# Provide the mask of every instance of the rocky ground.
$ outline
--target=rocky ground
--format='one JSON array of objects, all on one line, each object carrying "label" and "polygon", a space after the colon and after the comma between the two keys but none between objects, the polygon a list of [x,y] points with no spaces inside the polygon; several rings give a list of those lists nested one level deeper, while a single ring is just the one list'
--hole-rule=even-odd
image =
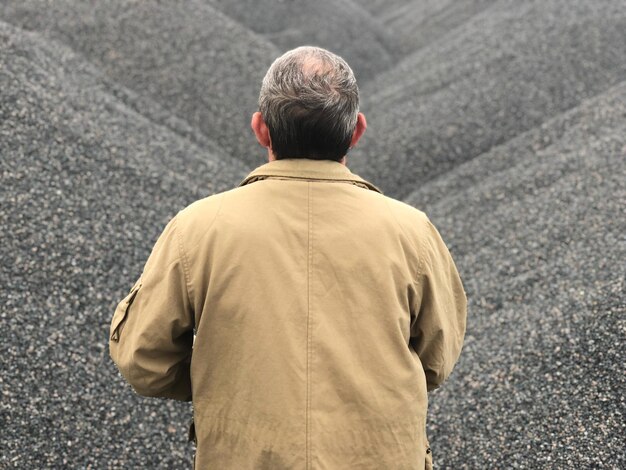
[{"label": "rocky ground", "polygon": [[260,2],[264,8],[251,8],[252,3],[214,0],[130,2],[118,1],[4,1],[0,13],[0,332],[0,468],[190,468],[194,449],[185,441],[190,405],[138,397],[126,386],[108,356],[108,328],[113,309],[140,272],[154,240],[172,215],[195,199],[232,187],[264,158],[247,127],[263,72],[283,49],[312,42],[339,52],[354,64],[370,126],[362,145],[349,158],[350,167],[393,195],[427,212],[455,255],[470,300],[467,341],[458,367],[444,387],[432,394],[428,430],[437,468],[626,468],[625,426],[626,240],[626,8],[622,1],[459,1],[397,0]]}]

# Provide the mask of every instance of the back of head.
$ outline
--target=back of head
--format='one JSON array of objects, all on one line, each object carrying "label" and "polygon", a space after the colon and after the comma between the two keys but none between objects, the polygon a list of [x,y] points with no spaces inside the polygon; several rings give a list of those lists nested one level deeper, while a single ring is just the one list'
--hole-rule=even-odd
[{"label": "back of head", "polygon": [[274,155],[277,159],[292,158],[304,158],[339,161],[347,153],[356,124],[359,107],[359,95],[355,77],[349,65],[340,57],[324,49],[306,46],[294,49],[277,58],[269,69],[263,81],[259,98],[259,106],[261,114],[269,130]]}]

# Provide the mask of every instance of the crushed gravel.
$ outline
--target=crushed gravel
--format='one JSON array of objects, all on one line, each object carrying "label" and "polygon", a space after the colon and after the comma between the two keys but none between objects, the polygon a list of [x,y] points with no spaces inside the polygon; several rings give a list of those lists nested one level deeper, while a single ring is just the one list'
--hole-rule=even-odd
[{"label": "crushed gravel", "polygon": [[190,468],[194,449],[186,442],[191,405],[136,396],[122,379],[108,356],[108,330],[113,309],[138,276],[158,234],[177,211],[198,198],[232,187],[264,159],[248,128],[264,71],[284,47],[316,41],[347,57],[362,76],[362,103],[370,124],[364,140],[348,159],[349,168],[430,215],[454,254],[469,297],[468,333],[462,357],[449,382],[432,394],[428,430],[436,468],[603,468],[626,468],[624,344],[626,337],[626,87],[626,9],[621,1],[495,1],[433,2],[425,0],[296,2],[260,10],[217,0],[167,1],[25,1],[5,1],[0,12],[0,331],[0,468]]},{"label": "crushed gravel", "polygon": [[43,9],[41,0],[4,1],[0,19],[66,44],[96,66],[116,83],[158,103],[170,114],[185,121],[198,133],[206,136],[217,143],[229,157],[235,157],[250,166],[261,165],[257,143],[248,131],[251,111],[257,109],[258,87],[267,69],[279,52],[277,47],[201,0],[144,1],[138,2],[119,0],[95,1],[57,0],[46,3]]},{"label": "crushed gravel", "polygon": [[363,89],[363,109],[368,118],[369,130],[364,147],[355,149],[353,169],[366,178],[375,179],[388,194],[403,198],[416,181],[422,183],[534,127],[619,83],[626,78],[626,9],[622,0],[598,3],[582,1],[551,0],[542,2],[496,2],[451,31],[447,35],[407,56],[400,64],[369,82]]}]

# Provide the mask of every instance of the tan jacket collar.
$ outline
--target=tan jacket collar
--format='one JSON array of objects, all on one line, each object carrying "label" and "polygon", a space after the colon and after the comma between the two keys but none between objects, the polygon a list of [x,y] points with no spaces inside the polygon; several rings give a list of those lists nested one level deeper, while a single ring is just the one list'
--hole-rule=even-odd
[{"label": "tan jacket collar", "polygon": [[242,186],[263,179],[274,177],[275,178],[289,178],[311,180],[330,180],[348,182],[377,192],[382,193],[380,189],[352,172],[344,165],[338,162],[327,160],[316,160],[310,159],[299,158],[295,159],[284,159],[272,161],[260,166],[254,170],[238,185]]}]

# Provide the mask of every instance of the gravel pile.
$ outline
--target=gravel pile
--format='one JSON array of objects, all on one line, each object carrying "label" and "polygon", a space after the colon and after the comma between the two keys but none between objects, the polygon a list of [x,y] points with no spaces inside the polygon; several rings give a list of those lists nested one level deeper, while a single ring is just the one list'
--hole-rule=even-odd
[{"label": "gravel pile", "polygon": [[184,120],[197,132],[213,139],[230,156],[240,159],[250,166],[256,166],[262,162],[258,155],[258,145],[248,130],[251,111],[257,108],[258,87],[268,67],[279,52],[275,46],[201,0],[144,1],[136,2],[117,0],[83,2],[74,0],[57,0],[45,3],[44,9],[40,0],[17,0],[4,3],[0,18],[15,25],[64,43],[98,67],[115,82],[160,104],[172,115]]},{"label": "gravel pile", "polygon": [[274,0],[240,0],[236,2],[229,0],[208,0],[209,3],[275,44],[283,51],[307,44],[312,44],[332,50],[346,59],[354,71],[359,83],[363,84],[381,71],[390,68],[403,54],[399,40],[386,25],[374,18],[355,2],[331,0],[292,0],[278,3]]},{"label": "gravel pile", "polygon": [[626,76],[626,9],[622,0],[610,0],[602,3],[562,0],[551,0],[542,2],[520,2],[500,1],[467,21],[444,37],[410,55],[399,65],[368,83],[363,89],[363,109],[370,119],[366,146],[354,154],[353,169],[366,178],[375,179],[388,194],[404,197],[417,181],[421,183],[498,145],[624,80]]},{"label": "gravel pile", "polygon": [[0,358],[0,468],[190,468],[193,450],[185,440],[191,405],[137,397],[123,381],[108,356],[108,328],[114,308],[138,276],[152,246],[168,219],[191,201],[236,185],[249,170],[263,162],[263,153],[248,128],[262,74],[283,48],[315,41],[346,56],[360,73],[363,105],[370,125],[364,141],[349,159],[351,169],[430,215],[451,248],[464,279],[470,303],[467,340],[460,363],[447,384],[432,394],[429,434],[437,468],[626,468],[624,375],[626,320],[626,11],[622,2],[546,1],[529,2],[369,0],[358,3],[344,0],[298,3],[303,10],[276,1],[264,13],[250,4],[217,0],[123,2],[119,0],[96,1],[5,1],[0,15],[0,296]]},{"label": "gravel pile", "polygon": [[466,0],[462,1],[448,0],[416,0],[412,1],[400,0],[366,0],[364,5],[370,13],[380,19],[387,29],[395,32],[396,46],[403,55],[414,53],[416,49],[439,40],[493,3],[496,0]]}]

